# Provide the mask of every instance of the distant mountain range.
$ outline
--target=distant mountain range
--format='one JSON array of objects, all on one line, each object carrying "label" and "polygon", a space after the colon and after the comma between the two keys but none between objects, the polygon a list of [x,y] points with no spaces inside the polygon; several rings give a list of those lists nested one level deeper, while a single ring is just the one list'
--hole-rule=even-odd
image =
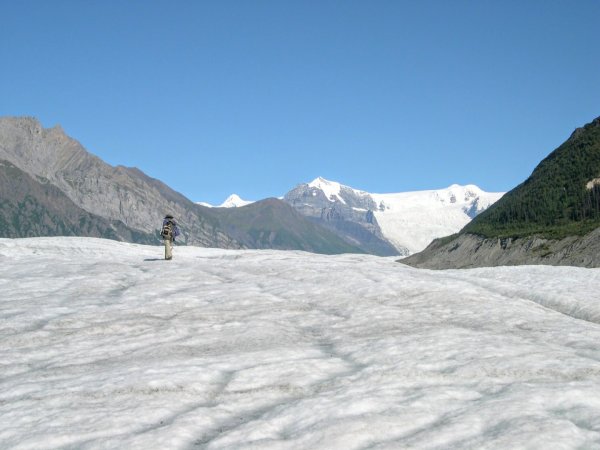
[{"label": "distant mountain range", "polygon": [[535,264],[572,265],[590,267],[600,267],[600,117],[590,123],[575,130],[569,138],[538,165],[529,178],[509,192],[496,203],[465,226],[458,234],[434,241],[422,252],[406,258],[402,262],[418,267],[441,269],[502,265]]},{"label": "distant mountain range", "polygon": [[181,243],[210,247],[294,249],[320,253],[364,252],[379,255],[412,255],[401,261],[418,267],[453,268],[508,264],[564,264],[600,267],[600,118],[576,130],[569,139],[542,161],[527,180],[506,194],[485,192],[473,185],[463,186],[453,185],[445,189],[391,194],[369,193],[321,178],[297,185],[281,198],[247,202],[234,195],[218,208],[197,204],[136,168],[113,167],[86,151],[80,143],[66,135],[60,127],[45,129],[35,118],[0,118],[0,237],[53,236],[93,236],[140,243],[159,243],[158,228],[165,213],[177,216],[183,232]]},{"label": "distant mountain range", "polygon": [[[381,255],[409,255],[422,250],[434,239],[455,233],[501,197],[504,193],[487,193],[473,185],[462,186],[453,185],[445,189],[383,194],[374,194],[359,190],[320,177],[310,182],[300,184],[284,195],[283,200],[295,208],[298,212],[337,234],[345,240],[354,244],[366,252]],[[230,208],[243,206],[253,203],[241,199],[238,195],[232,194],[220,207]]]},{"label": "distant mountain range", "polygon": [[[60,126],[45,130],[35,118],[0,118],[0,237],[21,237],[62,235],[95,236],[142,243],[158,243],[162,217],[167,213],[173,214],[181,225],[182,235],[177,242],[208,247],[233,248],[265,248],[265,242],[278,249],[296,249],[322,253],[363,252],[322,227],[318,227],[282,202],[283,208],[270,201],[257,202],[247,207],[249,217],[259,211],[270,219],[248,223],[230,216],[225,209],[208,208],[194,203],[160,181],[145,175],[140,169],[109,165],[86,151],[80,143],[66,135]],[[292,229],[283,226],[293,221],[297,225]]]},{"label": "distant mountain range", "polygon": [[378,253],[372,250],[384,248],[384,244],[392,248],[389,254],[408,255],[423,249],[435,238],[446,236],[459,230],[478,214],[500,198],[504,193],[487,193],[473,185],[463,186],[453,185],[445,189],[385,194],[376,194],[354,189],[322,178],[318,178],[309,183],[299,185],[285,195],[284,200],[305,215],[351,240],[363,241],[365,231],[372,235],[369,252]]},{"label": "distant mountain range", "polygon": [[110,165],[86,151],[80,143],[66,135],[60,126],[45,130],[35,118],[5,117],[0,122],[0,237],[15,237],[65,235],[92,236],[142,243],[159,243],[158,229],[164,214],[170,213],[178,218],[183,233],[180,239],[182,243],[209,247],[294,249],[322,253],[362,252],[380,255],[407,255],[422,250],[432,239],[457,232],[475,216],[501,197],[502,193],[485,193],[475,186],[452,186],[441,190],[388,194],[372,194],[320,178],[296,186],[282,198],[248,202],[235,195],[230,196],[220,207],[194,203],[160,181],[148,176],[138,169]]}]

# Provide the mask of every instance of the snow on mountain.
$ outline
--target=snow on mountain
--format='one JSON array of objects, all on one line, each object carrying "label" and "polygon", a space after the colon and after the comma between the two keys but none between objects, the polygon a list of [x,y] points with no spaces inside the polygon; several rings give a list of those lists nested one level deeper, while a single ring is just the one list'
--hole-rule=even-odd
[{"label": "snow on mountain", "polygon": [[341,184],[336,182],[329,181],[321,177],[319,177],[314,180],[308,184],[309,187],[314,188],[320,189],[324,193],[326,198],[331,201],[339,201],[345,204],[345,202],[341,194]]},{"label": "snow on mountain", "polygon": [[222,207],[239,207],[247,205],[253,203],[252,201],[248,201],[241,199],[238,195],[234,194],[232,194],[219,206]]},{"label": "snow on mountain", "polygon": [[374,213],[383,233],[395,246],[406,247],[413,253],[421,251],[436,238],[447,236],[457,232],[465,226],[475,216],[501,198],[504,193],[491,193],[483,191],[475,185],[461,186],[455,184],[445,189],[409,192],[390,194],[370,194],[377,204],[377,208]]},{"label": "snow on mountain", "polygon": [[[370,193],[319,177],[306,185],[311,188],[321,190],[328,202],[337,202],[351,206],[353,210],[366,213],[372,211],[384,237],[394,245],[401,254],[411,254],[423,250],[432,240],[458,232],[474,217],[499,199],[505,193],[488,193],[473,185],[460,186],[456,184],[444,189],[398,193],[378,194]],[[318,194],[313,190],[313,197]]]},{"label": "snow on mountain", "polygon": [[[232,194],[221,204],[218,207],[224,208],[239,207],[254,203],[253,201],[247,201],[242,199],[236,194]],[[208,207],[215,207],[215,206],[205,202],[197,202],[197,204]]]},{"label": "snow on mountain", "polygon": [[382,234],[375,220],[372,212],[376,207],[375,203],[366,193],[349,188],[338,183],[329,181],[319,177],[311,182],[300,184],[285,194],[284,200],[301,214],[332,231],[347,242],[359,247],[364,252],[381,256],[402,255],[407,255],[408,251],[395,248]]},{"label": "snow on mountain", "polygon": [[97,448],[323,449],[352,448],[597,448],[600,441],[600,326],[600,269],[532,266],[433,272],[400,265],[392,259],[363,255],[326,256],[299,252],[226,250],[175,246],[173,261],[162,261],[162,248],[88,238],[0,239],[0,362],[0,448],[22,449]]}]

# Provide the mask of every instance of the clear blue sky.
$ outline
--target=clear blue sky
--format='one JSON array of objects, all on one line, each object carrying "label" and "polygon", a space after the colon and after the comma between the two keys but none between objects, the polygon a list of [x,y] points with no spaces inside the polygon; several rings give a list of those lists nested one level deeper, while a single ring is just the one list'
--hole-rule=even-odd
[{"label": "clear blue sky", "polygon": [[35,115],[47,128],[59,124],[90,151],[113,165],[136,166],[194,200],[219,204],[232,192],[251,200],[282,195],[297,184],[321,176],[370,192],[395,192],[446,187],[453,183],[473,183],[488,191],[506,191],[524,180],[541,159],[565,140],[574,129],[600,116],[600,0],[341,1],[148,1],[60,1],[0,0],[0,115]]}]

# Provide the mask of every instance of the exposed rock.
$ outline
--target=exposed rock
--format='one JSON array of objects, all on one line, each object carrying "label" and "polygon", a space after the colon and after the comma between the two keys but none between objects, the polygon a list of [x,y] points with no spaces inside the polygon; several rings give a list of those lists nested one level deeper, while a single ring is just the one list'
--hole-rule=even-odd
[{"label": "exposed rock", "polygon": [[586,189],[589,190],[591,190],[595,188],[593,187],[600,186],[600,178],[595,178],[591,180],[586,184]]},{"label": "exposed rock", "polygon": [[149,244],[158,242],[158,235],[145,233],[129,228],[120,221],[112,221],[92,214],[80,208],[59,189],[41,176],[34,178],[7,161],[0,161],[0,236],[12,238],[47,236],[79,236],[107,238],[125,241],[132,241]]},{"label": "exposed rock", "polygon": [[552,265],[568,265],[586,267],[600,267],[600,227],[582,237],[576,236],[570,236],[560,240],[554,240],[537,237],[519,238],[485,238],[471,234],[462,234],[451,240],[445,239],[436,240],[423,251],[398,261],[415,267],[431,269],[456,269],[480,267],[511,265],[533,265],[537,264]]},{"label": "exposed rock", "polygon": [[[322,179],[317,179],[312,183],[299,185],[290,191],[284,196],[284,200],[303,215],[334,232],[348,242],[361,248],[366,252],[386,256],[403,254],[384,238],[373,212],[378,206],[368,194],[362,195],[358,192],[345,186]],[[328,192],[328,188],[323,189],[319,184],[334,184],[335,188]]]}]

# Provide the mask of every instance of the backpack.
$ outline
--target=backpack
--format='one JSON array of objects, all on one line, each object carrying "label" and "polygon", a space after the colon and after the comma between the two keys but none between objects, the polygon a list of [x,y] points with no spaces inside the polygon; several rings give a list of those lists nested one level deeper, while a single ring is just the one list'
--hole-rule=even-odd
[{"label": "backpack", "polygon": [[173,231],[173,223],[170,221],[166,221],[168,222],[164,223],[161,232],[161,237],[164,239],[169,239],[172,237]]}]

